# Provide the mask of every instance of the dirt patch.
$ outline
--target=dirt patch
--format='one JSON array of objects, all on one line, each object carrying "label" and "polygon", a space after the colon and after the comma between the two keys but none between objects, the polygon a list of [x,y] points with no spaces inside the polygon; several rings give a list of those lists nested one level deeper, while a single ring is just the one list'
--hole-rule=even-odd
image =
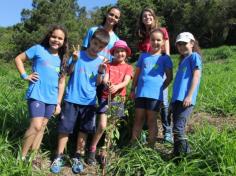
[{"label": "dirt patch", "polygon": [[236,117],[217,117],[210,115],[212,114],[202,113],[194,113],[190,118],[187,124],[186,131],[190,133],[193,133],[196,126],[201,126],[207,123],[214,126],[218,129],[221,130],[227,126],[229,128],[235,128],[236,126]]}]

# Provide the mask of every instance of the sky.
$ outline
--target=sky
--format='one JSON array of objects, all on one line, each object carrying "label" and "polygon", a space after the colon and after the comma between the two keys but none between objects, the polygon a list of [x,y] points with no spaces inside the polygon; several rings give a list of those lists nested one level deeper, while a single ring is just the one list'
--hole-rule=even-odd
[{"label": "sky", "polygon": [[[0,27],[6,27],[11,26],[20,22],[21,22],[21,13],[22,9],[30,9],[32,8],[31,3],[32,5],[32,0],[1,0],[0,5]],[[118,0],[77,0],[80,7],[86,6],[87,10],[91,10],[96,7],[98,7],[105,6],[110,4],[114,5],[117,1]]]}]

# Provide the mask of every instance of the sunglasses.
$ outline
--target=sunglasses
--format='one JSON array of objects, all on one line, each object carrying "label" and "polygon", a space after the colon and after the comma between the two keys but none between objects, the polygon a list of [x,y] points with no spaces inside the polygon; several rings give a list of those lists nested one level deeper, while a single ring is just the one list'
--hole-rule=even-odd
[{"label": "sunglasses", "polygon": [[118,16],[113,13],[109,13],[107,14],[111,17],[115,17],[115,19],[119,19],[119,16]]}]

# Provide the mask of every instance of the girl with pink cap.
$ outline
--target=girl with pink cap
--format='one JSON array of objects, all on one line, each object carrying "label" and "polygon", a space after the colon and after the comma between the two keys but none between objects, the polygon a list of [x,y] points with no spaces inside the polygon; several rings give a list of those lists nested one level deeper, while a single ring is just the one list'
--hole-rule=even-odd
[{"label": "girl with pink cap", "polygon": [[[126,87],[131,79],[132,77],[133,70],[132,66],[126,63],[127,57],[131,55],[131,51],[126,42],[122,40],[117,40],[114,44],[110,51],[114,57],[111,63],[103,64],[103,71],[98,73],[104,75],[102,82],[105,86],[105,87],[102,91],[101,97],[101,101],[99,105],[98,112],[100,120],[99,121],[97,131],[93,137],[89,151],[89,156],[87,159],[87,164],[93,165],[96,163],[95,158],[96,151],[96,147],[102,135],[106,128],[107,124],[107,117],[106,113],[108,109],[108,98],[111,93],[111,102],[112,106],[116,106],[116,116],[121,117],[121,118],[125,116],[124,111],[124,102],[126,94]],[[121,102],[118,102],[113,99],[119,95]]]}]

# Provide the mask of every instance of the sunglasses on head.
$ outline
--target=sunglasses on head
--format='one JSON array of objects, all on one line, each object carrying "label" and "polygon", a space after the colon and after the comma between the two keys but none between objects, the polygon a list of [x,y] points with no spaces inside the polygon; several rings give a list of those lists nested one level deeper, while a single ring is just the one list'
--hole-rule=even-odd
[{"label": "sunglasses on head", "polygon": [[113,13],[108,13],[109,16],[114,17],[116,18],[114,19],[119,19],[119,16],[118,16]]}]

